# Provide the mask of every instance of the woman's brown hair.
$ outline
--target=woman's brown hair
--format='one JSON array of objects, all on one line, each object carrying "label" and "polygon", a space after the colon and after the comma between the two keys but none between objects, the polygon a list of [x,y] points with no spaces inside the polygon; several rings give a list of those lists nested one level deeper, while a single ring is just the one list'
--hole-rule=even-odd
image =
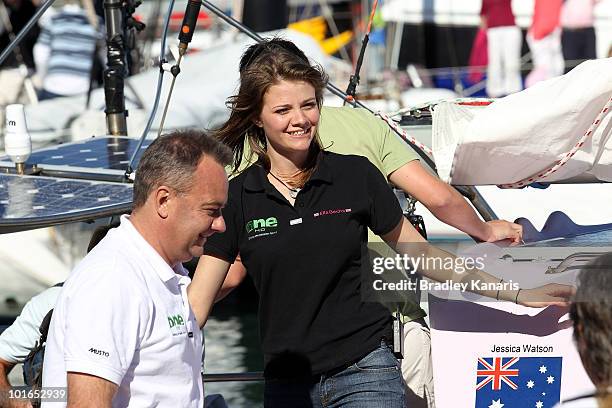
[{"label": "woman's brown hair", "polygon": [[[263,103],[263,98],[268,89],[282,80],[295,81],[304,81],[313,86],[318,107],[322,107],[323,92],[328,80],[327,76],[319,65],[311,65],[304,53],[290,41],[278,38],[273,38],[251,46],[244,53],[240,62],[240,87],[238,93],[228,98],[226,105],[231,109],[230,118],[214,133],[218,138],[232,149],[234,158],[233,169],[234,173],[238,172],[243,159],[245,139],[248,143],[251,154],[256,154],[258,163],[270,170],[270,161],[266,151],[266,139],[264,131],[254,123],[259,117]],[[316,166],[321,146],[317,134],[310,146],[308,158],[302,171],[293,178],[289,183],[293,185],[302,186],[308,179]]]}]

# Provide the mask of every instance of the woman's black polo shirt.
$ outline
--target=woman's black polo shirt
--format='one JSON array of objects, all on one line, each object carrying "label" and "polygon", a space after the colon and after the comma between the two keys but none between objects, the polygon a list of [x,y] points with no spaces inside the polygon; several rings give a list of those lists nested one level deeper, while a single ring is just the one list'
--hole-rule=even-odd
[{"label": "woman's black polo shirt", "polygon": [[233,262],[238,252],[260,295],[259,306],[260,334],[268,377],[290,376],[282,368],[317,375],[357,360],[380,345],[381,338],[390,336],[390,312],[378,303],[361,302],[361,268],[369,268],[367,245],[367,226],[379,235],[389,232],[398,224],[402,216],[398,202],[383,176],[365,157],[323,152],[317,168],[298,196],[293,207],[269,182],[266,170],[257,165],[251,166],[230,182],[228,203],[223,213],[227,226],[226,232],[209,238],[204,248],[205,253]]}]

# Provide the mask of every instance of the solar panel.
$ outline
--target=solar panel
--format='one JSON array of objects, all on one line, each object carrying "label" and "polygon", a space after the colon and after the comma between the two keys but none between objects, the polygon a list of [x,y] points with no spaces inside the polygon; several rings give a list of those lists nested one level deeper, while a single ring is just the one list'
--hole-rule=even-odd
[{"label": "solar panel", "polygon": [[133,185],[126,183],[115,183],[37,176],[20,176],[12,174],[0,174],[0,232],[11,232],[53,225],[68,222],[80,221],[100,217],[108,216],[129,211],[131,207]]},{"label": "solar panel", "polygon": [[[81,141],[59,145],[34,151],[26,163],[26,168],[34,165],[43,170],[58,170],[69,173],[73,172],[122,175],[125,171],[133,153],[138,143],[137,139],[125,137],[116,137],[107,136],[91,138]],[[136,157],[133,167],[137,166],[140,156],[153,140],[145,140]],[[1,156],[0,161],[0,167],[14,168],[13,164],[8,156]]]}]

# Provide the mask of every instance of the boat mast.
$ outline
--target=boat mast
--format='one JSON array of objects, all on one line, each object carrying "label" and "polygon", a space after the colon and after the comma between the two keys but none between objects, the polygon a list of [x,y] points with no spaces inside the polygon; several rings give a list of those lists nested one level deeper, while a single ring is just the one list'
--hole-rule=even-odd
[{"label": "boat mast", "polygon": [[105,16],[106,33],[107,55],[107,67],[104,73],[104,87],[106,107],[105,111],[106,115],[107,129],[108,134],[115,136],[127,135],[127,112],[125,108],[124,91],[124,80],[127,71],[126,68],[124,27],[122,7],[122,0],[104,0],[103,4]]}]

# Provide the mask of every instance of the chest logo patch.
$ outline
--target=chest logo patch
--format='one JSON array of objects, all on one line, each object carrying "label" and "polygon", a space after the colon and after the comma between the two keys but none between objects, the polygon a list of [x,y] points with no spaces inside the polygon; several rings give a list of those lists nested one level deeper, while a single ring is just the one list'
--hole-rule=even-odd
[{"label": "chest logo patch", "polygon": [[349,213],[353,212],[351,208],[347,208],[343,209],[336,209],[322,210],[313,214],[313,217],[317,217],[331,215]]},{"label": "chest logo patch", "polygon": [[180,313],[175,315],[171,315],[167,317],[170,328],[171,334],[174,336],[179,336],[187,333],[187,329],[184,318]]},{"label": "chest logo patch", "polygon": [[246,229],[248,236],[248,240],[262,236],[273,235],[277,233],[278,221],[276,217],[270,217],[266,218],[255,219],[251,220],[246,223]]}]

